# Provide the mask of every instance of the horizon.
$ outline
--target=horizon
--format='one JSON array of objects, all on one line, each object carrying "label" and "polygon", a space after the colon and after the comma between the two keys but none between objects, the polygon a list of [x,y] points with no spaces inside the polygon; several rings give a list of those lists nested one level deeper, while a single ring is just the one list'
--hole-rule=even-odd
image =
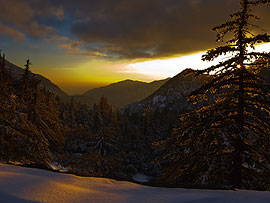
[{"label": "horizon", "polygon": [[[144,67],[148,67],[146,69],[149,75],[157,73],[153,79],[147,80],[140,79],[136,78],[124,78],[117,80],[101,84],[96,84],[93,86],[85,85],[87,86],[80,86],[78,90],[75,85],[67,88],[62,86],[56,81],[54,81],[48,76],[41,74],[38,72],[33,71],[33,73],[42,75],[48,79],[55,84],[66,93],[71,96],[84,94],[86,92],[94,89],[103,87],[123,81],[130,80],[134,81],[150,83],[155,81],[164,80],[170,78],[172,78],[186,69],[190,68],[194,70],[204,69],[212,65],[216,64],[216,62],[204,62],[200,60],[201,56],[207,51],[185,56],[167,59],[161,59],[163,60],[158,59],[149,61],[140,62],[133,64],[128,64],[127,67],[131,67],[136,74],[142,72]],[[265,44],[257,45],[255,48],[256,51],[263,51],[270,52],[270,42]],[[162,65],[169,65],[169,70],[167,66],[167,74],[163,72],[163,75],[158,73],[162,73]],[[156,64],[161,66],[156,72],[153,72]],[[22,68],[24,65],[20,65],[14,64]],[[178,64],[184,64],[182,67]],[[225,56],[221,58],[227,58]],[[190,63],[191,60],[194,63]],[[38,69],[33,68],[37,71]],[[182,68],[177,69],[178,67]],[[13,63],[12,61],[9,62]]]},{"label": "horizon", "polygon": [[[6,54],[7,59],[20,67],[24,66],[26,59],[30,59],[33,64],[31,68],[32,72],[37,73],[49,79],[70,95],[82,93],[91,89],[104,86],[127,79],[149,82],[175,76],[186,68],[199,69],[206,68],[212,64],[200,60],[202,54],[216,46],[215,39],[215,33],[211,32],[212,27],[220,24],[225,19],[229,19],[229,14],[238,10],[239,6],[237,1],[229,0],[214,1],[208,0],[161,1],[157,2],[153,0],[142,3],[132,0],[127,3],[121,0],[113,1],[103,1],[91,0],[91,5],[88,1],[82,0],[75,2],[69,1],[36,1],[2,0],[0,10],[0,47]],[[262,19],[255,22],[266,31],[270,30],[270,19],[267,8],[258,7],[253,11]],[[269,50],[269,43],[264,49]]]}]

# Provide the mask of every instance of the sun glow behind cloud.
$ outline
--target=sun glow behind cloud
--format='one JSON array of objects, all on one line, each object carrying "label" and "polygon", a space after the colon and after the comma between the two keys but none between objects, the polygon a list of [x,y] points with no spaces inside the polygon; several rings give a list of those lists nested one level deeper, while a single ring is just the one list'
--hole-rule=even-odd
[{"label": "sun glow behind cloud", "polygon": [[[175,76],[186,68],[199,69],[203,69],[215,64],[229,56],[222,56],[212,62],[205,62],[201,60],[201,56],[206,53],[204,52],[197,53],[184,56],[167,59],[162,59],[133,63],[127,60],[123,61],[92,60],[85,61],[81,58],[79,62],[68,61],[68,63],[63,65],[59,64],[57,66],[49,67],[41,64],[40,66],[33,66],[33,71],[41,74],[50,79],[70,94],[81,93],[93,88],[108,85],[123,80],[128,79],[144,81],[150,81],[162,79]],[[256,51],[260,51],[270,52],[270,43],[256,46]],[[35,67],[39,67],[39,70],[35,70]]]},{"label": "sun glow behind cloud", "polygon": [[[212,62],[205,62],[201,60],[202,55],[206,53],[205,52],[202,52],[198,53],[169,59],[159,60],[155,60],[143,62],[136,63],[127,65],[127,69],[131,74],[131,72],[135,73],[148,75],[152,77],[154,79],[160,79],[168,77],[172,77],[179,73],[185,69],[187,68],[198,69],[204,69],[218,63],[218,59]],[[256,46],[255,51],[264,52],[270,52],[270,43],[266,43],[268,44],[264,44]],[[228,57],[224,56],[220,59]],[[251,48],[250,51],[252,51]]]},{"label": "sun glow behind cloud", "polygon": [[200,53],[195,54],[174,58],[161,60],[157,60],[142,62],[137,63],[128,65],[129,70],[135,72],[133,73],[138,73],[142,74],[151,75],[153,78],[158,79],[175,76],[177,74],[183,70],[187,68],[198,69],[206,68],[211,64],[206,62],[201,61],[201,56],[205,53],[203,52]]}]

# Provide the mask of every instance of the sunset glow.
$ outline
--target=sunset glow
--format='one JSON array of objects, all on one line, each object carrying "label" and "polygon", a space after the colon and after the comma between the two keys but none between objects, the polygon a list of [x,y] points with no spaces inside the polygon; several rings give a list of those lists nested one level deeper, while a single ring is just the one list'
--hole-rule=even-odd
[{"label": "sunset glow", "polygon": [[[237,11],[238,1],[215,1],[210,7],[202,1],[180,1],[175,4],[162,2],[162,9],[152,1],[141,5],[135,1],[131,1],[128,5],[123,1],[116,3],[109,1],[102,3],[96,0],[91,4],[85,2],[76,4],[71,1],[66,2],[49,0],[46,4],[43,0],[31,5],[28,1],[4,0],[0,10],[0,49],[6,53],[6,58],[20,67],[24,67],[26,59],[30,58],[33,64],[31,68],[33,72],[45,76],[69,94],[81,93],[90,89],[106,85],[126,79],[145,81],[151,81],[174,76],[186,68],[202,69],[216,63],[201,62],[201,57],[207,50],[216,46],[215,39],[215,34],[210,31],[212,27],[218,24],[228,17],[228,13]],[[270,30],[268,10],[258,10],[257,16],[261,17],[260,26],[266,30]],[[257,46],[259,51],[268,51],[270,46],[269,44]],[[154,11],[149,14],[148,10]]]},{"label": "sunset glow", "polygon": [[[201,60],[202,55],[203,55],[207,52],[206,51],[198,53],[169,59],[157,60],[155,60],[137,63],[131,64],[130,63],[127,67],[134,73],[138,73],[148,75],[153,77],[153,79],[159,79],[168,77],[172,77],[187,68],[198,69],[204,69],[208,67],[217,63],[216,61],[210,62],[206,62]],[[264,44],[256,46],[255,50],[251,49],[249,51],[270,52],[270,43],[266,43],[268,44]],[[225,56],[221,57],[219,58],[225,58],[223,57]]]},{"label": "sunset glow", "polygon": [[204,62],[201,60],[201,56],[206,52],[200,52],[202,53],[193,54],[174,58],[168,59],[158,60],[154,60],[150,61],[131,64],[127,66],[136,73],[150,75],[155,79],[159,79],[168,77],[172,77],[179,73],[185,69],[187,68],[198,69],[203,69],[213,64],[213,62],[209,63],[210,62]]}]

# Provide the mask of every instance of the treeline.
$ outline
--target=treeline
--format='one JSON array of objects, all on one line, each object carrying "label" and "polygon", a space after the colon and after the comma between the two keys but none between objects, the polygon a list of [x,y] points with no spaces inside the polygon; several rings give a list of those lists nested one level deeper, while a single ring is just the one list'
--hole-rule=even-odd
[{"label": "treeline", "polygon": [[[138,126],[130,122],[126,114],[120,114],[118,109],[113,109],[105,97],[100,98],[99,103],[90,108],[90,107],[75,102],[73,98],[68,102],[61,101],[59,97],[48,91],[44,88],[39,87],[40,81],[36,79],[30,70],[31,62],[27,60],[24,73],[19,79],[15,79],[5,65],[5,55],[0,57],[1,61],[0,100],[0,147],[0,160],[4,162],[25,164],[44,168],[50,168],[51,163],[56,162],[69,169],[69,171],[77,174],[89,176],[98,176],[129,179],[137,170],[148,170],[152,167],[151,156],[152,147],[150,142],[146,142],[144,138],[146,126]],[[147,122],[142,115],[141,120]]]}]

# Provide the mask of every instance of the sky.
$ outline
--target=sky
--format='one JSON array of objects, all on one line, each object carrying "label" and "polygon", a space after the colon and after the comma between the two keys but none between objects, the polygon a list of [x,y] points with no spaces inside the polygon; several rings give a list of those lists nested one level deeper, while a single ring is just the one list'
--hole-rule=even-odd
[{"label": "sky", "polygon": [[[0,49],[4,51],[8,60],[22,67],[29,57],[32,62],[32,71],[48,78],[69,94],[82,93],[90,89],[122,80],[129,79],[145,81],[150,81],[172,77],[186,68],[198,69],[207,67],[211,64],[201,62],[200,57],[207,50],[217,46],[215,39],[216,34],[210,29],[228,20],[230,14],[239,10],[239,2],[235,0],[97,0],[0,0]],[[255,8],[254,12],[262,19],[255,23],[263,28],[262,32],[270,32],[270,22],[269,7]],[[260,47],[263,51],[269,49],[270,45]]]}]

